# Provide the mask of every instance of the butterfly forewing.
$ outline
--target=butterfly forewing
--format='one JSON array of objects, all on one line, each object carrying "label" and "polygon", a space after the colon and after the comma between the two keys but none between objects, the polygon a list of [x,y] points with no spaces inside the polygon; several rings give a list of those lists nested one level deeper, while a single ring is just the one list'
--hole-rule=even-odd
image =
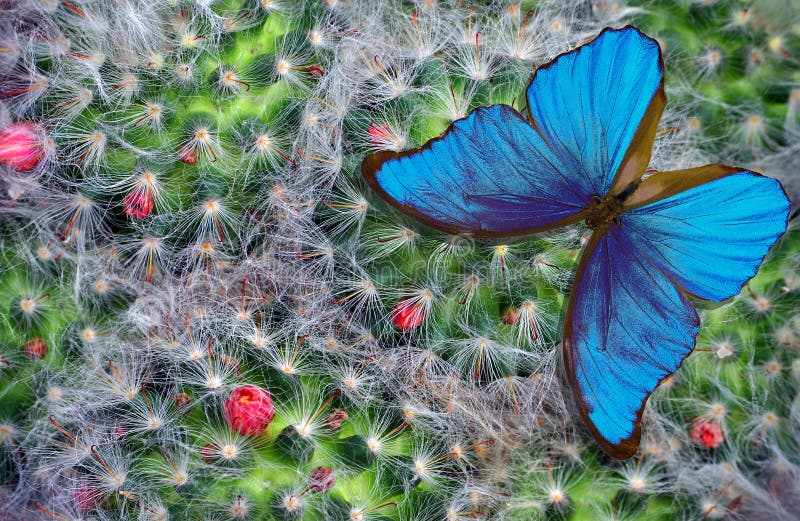
[{"label": "butterfly forewing", "polygon": [[442,136],[417,149],[399,153],[385,153],[368,156],[362,164],[362,172],[369,185],[390,204],[424,223],[447,232],[483,236],[501,236],[533,233],[581,220],[592,199],[564,173],[564,167],[523,117],[509,106],[495,105],[477,109],[464,119],[456,121]]},{"label": "butterfly forewing", "polygon": [[666,100],[663,91],[663,64],[658,43],[633,27],[606,29],[593,41],[561,56],[537,70],[526,92],[527,105],[531,122],[566,167],[571,179],[589,193],[602,196],[610,192],[617,176],[626,178],[617,183],[622,188],[642,175],[649,160],[656,128]]}]

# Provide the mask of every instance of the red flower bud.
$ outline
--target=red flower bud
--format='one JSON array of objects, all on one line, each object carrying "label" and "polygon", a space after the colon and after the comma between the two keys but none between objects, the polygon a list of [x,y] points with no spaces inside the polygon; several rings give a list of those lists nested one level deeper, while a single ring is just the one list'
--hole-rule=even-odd
[{"label": "red flower bud", "polygon": [[519,318],[519,312],[517,308],[512,306],[508,306],[501,311],[501,318],[503,322],[507,325],[515,325]]},{"label": "red flower bud", "polygon": [[338,429],[342,427],[343,422],[347,420],[349,416],[347,412],[343,410],[339,409],[335,409],[332,413],[325,417],[325,423],[328,428],[333,429]]},{"label": "red flower bud", "polygon": [[218,458],[218,452],[217,447],[212,444],[207,444],[200,448],[199,455],[200,459],[204,462],[208,464],[214,463]]},{"label": "red flower bud", "polygon": [[375,144],[380,144],[385,142],[391,140],[393,135],[391,129],[387,124],[383,123],[382,124],[372,123],[367,131],[370,137],[370,143]]},{"label": "red flower bud", "polygon": [[368,135],[367,140],[369,144],[378,149],[394,149],[399,148],[399,140],[389,125],[385,123],[372,123],[367,130]]},{"label": "red flower bud", "polygon": [[312,470],[308,479],[308,490],[318,492],[324,492],[332,488],[335,483],[335,475],[331,467],[319,466]]},{"label": "red flower bud", "polygon": [[198,155],[196,151],[192,148],[183,148],[178,152],[180,161],[181,161],[187,164],[194,164],[198,162]]},{"label": "red flower bud", "polygon": [[308,65],[307,70],[312,77],[315,78],[320,78],[324,73],[324,71],[323,67],[319,64],[313,64],[309,66]]},{"label": "red flower bud", "polygon": [[192,400],[192,396],[186,393],[181,392],[174,395],[173,397],[173,401],[176,407],[182,408],[188,405]]},{"label": "red flower bud", "polygon": [[71,497],[73,504],[78,511],[84,514],[90,512],[95,509],[100,500],[101,496],[99,491],[89,484],[81,484],[71,493]]},{"label": "red flower bud", "polygon": [[717,448],[724,442],[724,434],[721,425],[713,421],[703,420],[696,420],[693,425],[690,432],[690,437],[694,442],[707,449]]},{"label": "red flower bud", "polygon": [[258,435],[263,433],[275,415],[273,402],[270,393],[255,385],[246,385],[236,389],[224,403],[224,412],[225,418],[231,428],[243,435]]},{"label": "red flower bud", "polygon": [[39,338],[31,338],[25,345],[25,351],[26,355],[32,359],[43,359],[46,355],[48,350],[47,345],[43,339]]},{"label": "red flower bud", "polygon": [[391,319],[393,324],[402,331],[407,331],[419,327],[423,322],[425,315],[420,300],[412,299],[404,299],[397,302],[394,306],[391,312]]},{"label": "red flower bud", "polygon": [[143,219],[149,215],[152,211],[154,206],[154,202],[152,197],[148,191],[139,190],[128,193],[123,200],[123,205],[124,213],[129,216],[139,220]]},{"label": "red flower bud", "polygon": [[19,121],[11,124],[0,130],[0,163],[19,172],[24,172],[32,170],[38,165],[45,152],[46,137],[43,128],[29,121]]}]

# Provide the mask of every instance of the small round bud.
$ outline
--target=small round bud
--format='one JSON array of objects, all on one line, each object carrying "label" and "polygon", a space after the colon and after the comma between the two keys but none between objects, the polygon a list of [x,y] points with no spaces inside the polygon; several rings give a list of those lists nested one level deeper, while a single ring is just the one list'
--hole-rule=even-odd
[{"label": "small round bud", "polygon": [[325,417],[325,425],[330,429],[341,429],[343,422],[347,420],[349,416],[346,411],[340,409],[336,409],[331,413]]},{"label": "small round bud", "polygon": [[70,495],[71,499],[76,510],[81,513],[84,514],[91,512],[96,508],[100,500],[100,492],[90,484],[86,483],[78,486]]},{"label": "small round bud", "polygon": [[123,201],[123,205],[124,213],[128,216],[138,220],[144,219],[146,217],[153,211],[154,203],[152,196],[146,191],[134,191],[127,194]]},{"label": "small round bud", "polygon": [[261,435],[275,416],[274,406],[271,395],[264,389],[255,385],[246,385],[235,389],[224,405],[224,412],[225,418],[231,428],[243,435]]},{"label": "small round bud", "polygon": [[182,393],[176,393],[173,397],[173,401],[176,407],[181,408],[185,407],[190,404],[192,400],[192,396],[187,393],[180,392]]},{"label": "small round bud", "polygon": [[215,462],[218,458],[218,452],[217,448],[212,444],[207,444],[200,448],[199,455],[200,459],[205,463],[210,464]]},{"label": "small round bud", "polygon": [[43,128],[29,121],[19,121],[11,124],[0,130],[0,163],[19,172],[24,172],[32,170],[37,166],[44,155],[47,140]]},{"label": "small round bud", "polygon": [[690,432],[690,439],[702,447],[708,449],[714,449],[719,447],[724,441],[724,433],[721,426],[717,423],[713,421],[699,420],[694,423]]},{"label": "small round bud", "polygon": [[408,331],[416,328],[423,324],[425,314],[422,308],[421,301],[414,299],[404,299],[397,302],[394,306],[391,312],[392,323],[401,331]]},{"label": "small round bud", "polygon": [[47,355],[48,349],[46,342],[40,338],[31,338],[25,345],[25,352],[28,357],[32,359],[43,359]]},{"label": "small round bud", "polygon": [[332,468],[323,466],[319,466],[312,470],[308,479],[308,490],[318,492],[324,492],[332,488],[335,484],[335,475]]}]

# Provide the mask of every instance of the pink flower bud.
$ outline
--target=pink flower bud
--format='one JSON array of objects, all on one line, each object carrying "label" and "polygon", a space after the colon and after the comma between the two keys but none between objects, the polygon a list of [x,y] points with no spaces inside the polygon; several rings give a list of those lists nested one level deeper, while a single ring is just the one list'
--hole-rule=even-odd
[{"label": "pink flower bud", "polygon": [[367,130],[369,136],[368,141],[374,146],[379,146],[391,141],[393,137],[392,129],[387,124],[383,123],[382,124],[372,123]]},{"label": "pink flower bud", "polygon": [[331,467],[319,466],[312,470],[308,479],[308,490],[318,492],[324,492],[332,488],[335,483],[335,475]]},{"label": "pink flower bud", "polygon": [[390,138],[392,134],[390,127],[385,123],[375,123],[373,122],[368,129],[368,134],[373,137],[385,140]]},{"label": "pink flower bud", "polygon": [[224,403],[224,412],[225,418],[231,428],[243,435],[261,435],[275,416],[274,405],[270,394],[264,389],[255,385],[245,385],[236,389]]},{"label": "pink flower bud", "polygon": [[19,121],[11,124],[0,130],[0,163],[19,172],[24,172],[32,170],[38,165],[45,153],[46,137],[43,128],[29,121]]},{"label": "pink flower bud", "polygon": [[25,352],[28,357],[32,359],[43,359],[46,355],[48,350],[46,342],[40,338],[31,338],[25,345]]},{"label": "pink flower bud", "polygon": [[501,318],[503,322],[507,325],[512,325],[516,324],[519,318],[519,313],[518,309],[512,306],[506,306],[501,312]]},{"label": "pink flower bud", "polygon": [[316,79],[316,78],[320,78],[324,73],[324,71],[323,67],[319,64],[313,64],[309,66],[308,65],[307,70],[312,77]]},{"label": "pink flower bud", "polygon": [[114,425],[111,431],[112,437],[116,440],[120,440],[124,438],[128,433],[128,429],[121,425]]},{"label": "pink flower bud", "polygon": [[138,220],[144,219],[146,217],[152,212],[154,205],[153,199],[149,192],[140,190],[131,192],[126,195],[123,201],[123,208],[125,214]]},{"label": "pink flower bud", "polygon": [[723,442],[725,437],[721,425],[713,421],[703,420],[696,420],[693,425],[690,432],[690,437],[694,442],[707,449],[718,448]]},{"label": "pink flower bud", "polygon": [[404,299],[397,302],[394,306],[391,312],[391,319],[393,324],[401,331],[407,331],[419,327],[423,322],[424,318],[424,314],[420,300]]}]

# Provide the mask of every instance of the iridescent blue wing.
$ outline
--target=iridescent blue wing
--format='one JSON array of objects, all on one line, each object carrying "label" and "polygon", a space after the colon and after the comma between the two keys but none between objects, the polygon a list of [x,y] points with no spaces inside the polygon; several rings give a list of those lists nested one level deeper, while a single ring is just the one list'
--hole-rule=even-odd
[{"label": "iridescent blue wing", "polygon": [[419,148],[400,153],[386,152],[369,155],[362,164],[362,174],[375,192],[396,208],[426,224],[448,232],[493,237],[529,234],[580,221],[596,196],[620,192],[642,175],[649,161],[656,129],[666,101],[663,89],[663,65],[657,43],[630,26],[620,30],[606,29],[593,41],[559,57],[538,69],[527,90],[528,109],[533,128],[512,108],[500,105],[477,109],[467,117],[454,123],[442,136]]},{"label": "iridescent blue wing", "polygon": [[645,401],[661,380],[673,373],[693,348],[699,325],[698,315],[690,302],[661,271],[650,262],[645,253],[629,240],[618,225],[612,224],[605,233],[593,235],[581,257],[565,318],[563,345],[565,370],[581,415],[601,448],[615,458],[626,459],[636,452],[640,436],[640,421]]},{"label": "iridescent blue wing", "polygon": [[367,156],[362,164],[362,173],[372,189],[394,207],[430,226],[452,233],[469,234],[475,236],[502,236],[528,234],[568,224],[582,219],[593,199],[572,181],[564,167],[548,148],[539,135],[518,112],[505,104],[476,109],[465,118],[457,121],[440,137],[432,140],[422,147],[400,153],[382,152]]},{"label": "iridescent blue wing", "polygon": [[736,167],[710,165],[689,170],[659,173],[645,179],[624,204],[626,212],[602,234],[593,236],[579,264],[565,322],[564,347],[565,368],[580,410],[599,445],[611,455],[624,460],[635,452],[639,442],[641,414],[647,398],[663,378],[673,373],[694,347],[699,318],[686,295],[718,301],[737,294],[758,268],[767,252],[786,230],[790,204],[779,182]]},{"label": "iridescent blue wing", "polygon": [[753,276],[771,247],[786,230],[790,207],[789,199],[778,181],[744,169],[716,164],[687,170],[658,173],[646,179],[626,202],[627,211],[622,216],[623,227],[630,241],[647,252],[659,268],[685,292],[702,299],[721,301],[738,294],[745,283]]},{"label": "iridescent blue wing", "polygon": [[593,41],[561,56],[536,70],[526,93],[530,121],[566,168],[563,172],[586,193],[600,195],[619,192],[643,174],[649,160],[656,129],[666,100],[663,90],[663,63],[658,42],[629,26],[622,29],[606,29]]}]

